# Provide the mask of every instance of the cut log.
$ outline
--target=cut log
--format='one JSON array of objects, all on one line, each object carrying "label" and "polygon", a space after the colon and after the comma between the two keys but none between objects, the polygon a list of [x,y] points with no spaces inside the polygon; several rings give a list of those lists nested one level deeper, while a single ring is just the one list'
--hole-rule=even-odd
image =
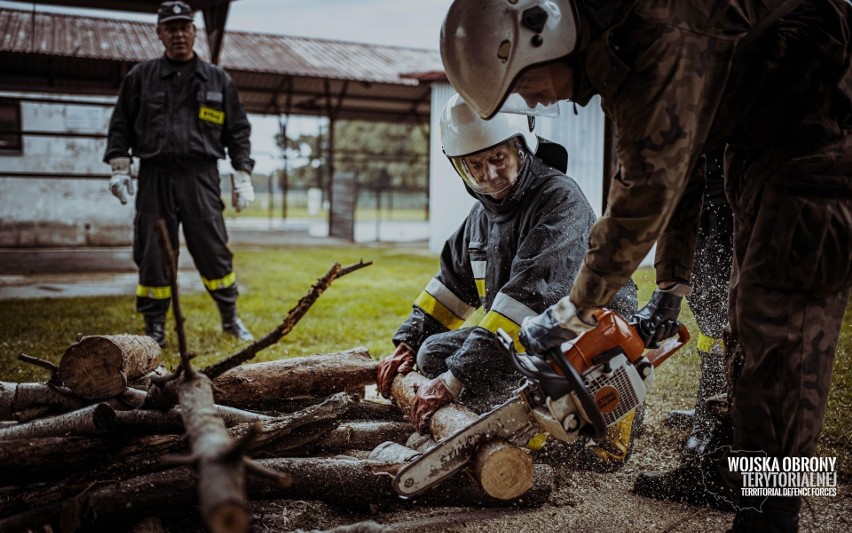
[{"label": "cut log", "polygon": [[[176,408],[165,412],[150,410],[116,411],[117,419],[116,432],[126,435],[183,434],[184,428],[180,408]],[[277,419],[273,417],[227,406],[216,405],[215,408],[217,413],[222,419],[226,427],[231,427],[241,424],[257,422],[269,422]]]},{"label": "cut log", "polygon": [[0,382],[0,420],[6,420],[17,419],[17,413],[26,411],[32,408],[48,406],[53,410],[64,412],[80,408],[84,403],[82,399],[62,392],[49,385],[41,383],[20,383]]},{"label": "cut log", "polygon": [[0,441],[0,485],[23,484],[46,480],[58,479],[76,470],[102,461],[121,445],[108,439],[77,437],[44,437],[42,438]]},{"label": "cut log", "polygon": [[417,451],[398,443],[389,441],[380,444],[372,450],[368,457],[369,460],[384,462],[397,465],[396,469],[389,470],[390,473],[396,475],[398,471],[398,467],[400,467],[406,463],[413,460],[421,454]]},{"label": "cut log", "polygon": [[[158,435],[133,439],[47,438],[24,441],[0,441],[0,485],[15,483],[30,483],[67,477],[62,483],[56,483],[47,488],[41,488],[15,502],[25,505],[37,505],[58,500],[65,496],[81,491],[95,479],[121,479],[168,468],[160,459],[165,455],[186,452],[186,444],[183,438],[175,435]],[[354,400],[340,392],[322,403],[299,412],[268,420],[255,427],[256,435],[250,446],[251,455],[265,458],[286,455],[305,455],[316,448],[316,444],[333,431],[346,411],[354,405]],[[242,440],[254,424],[249,423],[236,426],[227,430],[232,440]],[[62,469],[57,469],[56,464],[62,464]],[[0,503],[0,512],[5,505]]]},{"label": "cut log", "polygon": [[201,516],[208,529],[214,532],[247,531],[250,520],[245,503],[245,483],[243,458],[234,452],[235,448],[221,419],[216,413],[210,379],[200,372],[188,376],[185,372],[178,387],[178,394],[183,422],[188,437],[198,473],[198,498]]},{"label": "cut log", "polygon": [[[471,472],[488,495],[495,498],[509,500],[519,497],[532,487],[534,469],[532,460],[527,452],[516,445],[503,441],[495,441],[495,444],[487,444],[480,447],[471,463],[474,467]],[[435,411],[430,422],[430,432],[434,439],[440,441],[473,423],[479,417],[474,412],[458,404],[452,403]],[[392,396],[403,412],[408,413],[416,395],[417,387],[426,385],[430,380],[416,372],[396,376],[392,385]]]},{"label": "cut log", "polygon": [[344,420],[380,420],[402,422],[408,422],[407,416],[395,405],[389,402],[383,402],[365,399],[359,402],[351,409],[347,413]]},{"label": "cut log", "polygon": [[332,432],[324,439],[318,443],[318,448],[325,451],[364,450],[372,450],[382,443],[389,441],[396,443],[403,443],[414,430],[410,424],[401,422],[369,421],[355,421],[342,424]]},{"label": "cut log", "polygon": [[[262,422],[274,420],[275,417],[236,408],[230,406],[216,405],[216,411],[225,423],[226,427],[231,427],[239,424],[253,422]],[[153,410],[144,410],[130,411],[127,413],[140,413],[139,415],[128,414],[126,417],[119,416],[119,424],[123,427],[129,427],[135,423],[135,417],[139,416],[139,424],[144,425],[143,419],[152,420],[155,418],[140,414],[144,413],[161,412]],[[122,394],[123,401],[132,405],[142,405],[146,396],[146,392],[129,388]],[[166,411],[162,413],[171,413],[168,417],[180,416],[180,411],[177,409],[170,411]],[[151,435],[158,431],[150,431]],[[170,424],[173,422],[166,422]]]},{"label": "cut log", "polygon": [[129,382],[143,377],[160,365],[161,349],[151,337],[134,335],[114,335],[110,336],[85,336],[67,349],[60,360],[60,376],[64,384],[76,394],[88,400],[101,400],[119,395],[125,391]]},{"label": "cut log", "polygon": [[498,440],[493,440],[482,445],[473,459],[471,469],[475,479],[479,480],[485,492],[498,499],[507,500],[522,495],[533,486],[532,475],[526,474],[533,471],[533,462],[530,454],[507,442]]},{"label": "cut log", "polygon": [[[513,500],[498,500],[487,495],[469,475],[462,475],[413,500],[401,500],[393,491],[391,470],[398,468],[398,464],[348,458],[290,458],[257,461],[261,466],[289,474],[294,482],[287,488],[267,478],[251,475],[247,477],[248,493],[252,499],[279,499],[320,500],[335,506],[362,509],[406,505],[494,507],[515,506],[531,507],[543,505],[549,498],[553,484],[553,471],[548,465],[536,465],[536,482],[533,488],[521,497]],[[195,474],[189,467],[182,467],[119,481],[104,481],[86,492],[86,497],[70,502],[56,502],[42,506],[37,512],[28,510],[0,519],[0,531],[24,529],[52,521],[62,510],[64,519],[76,519],[87,525],[87,520],[96,519],[96,527],[103,529],[110,524],[160,514],[165,510],[188,508],[196,503]]]},{"label": "cut log", "polygon": [[115,427],[116,419],[115,411],[105,403],[93,405],[68,413],[48,418],[39,419],[23,424],[6,428],[0,429],[0,440],[27,439],[41,437],[62,436],[70,433],[78,435],[91,435],[109,432]]},{"label": "cut log", "polygon": [[348,351],[243,365],[227,371],[214,380],[215,396],[217,403],[248,409],[269,410],[282,410],[282,400],[323,398],[335,393],[353,389],[375,382],[377,362],[371,358],[366,348],[360,347]]}]

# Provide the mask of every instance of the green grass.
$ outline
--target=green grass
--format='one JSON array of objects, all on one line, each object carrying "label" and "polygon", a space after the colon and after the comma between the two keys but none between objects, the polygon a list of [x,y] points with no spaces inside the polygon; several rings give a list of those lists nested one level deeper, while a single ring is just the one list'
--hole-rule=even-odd
[{"label": "green grass", "polygon": [[[438,268],[437,257],[418,249],[381,246],[320,247],[289,247],[285,249],[235,249],[235,268],[240,284],[239,314],[257,337],[271,331],[313,284],[335,261],[347,266],[362,259],[375,264],[336,280],[289,335],[276,345],[258,354],[257,361],[337,351],[363,345],[378,359],[392,351],[391,336],[407,316],[412,302]],[[0,304],[0,380],[18,382],[46,380],[47,371],[16,361],[19,352],[57,362],[66,348],[75,341],[76,335],[142,333],[143,319],[134,312],[134,296],[58,299],[6,300]],[[834,367],[833,381],[818,454],[840,456],[840,470],[852,473],[852,448],[847,421],[852,408],[852,308],[846,314]],[[693,342],[659,368],[656,384],[649,397],[648,421],[653,431],[670,432],[659,425],[665,411],[693,405],[698,375],[698,359]],[[196,366],[203,366],[236,352],[243,344],[220,334],[220,326],[213,302],[205,293],[189,293],[181,295],[190,350],[198,355]],[[653,270],[643,268],[634,277],[640,289],[639,302],[647,302],[653,288]],[[171,369],[177,362],[176,341],[171,315],[165,359]],[[681,316],[691,331],[698,331],[687,305]]]}]

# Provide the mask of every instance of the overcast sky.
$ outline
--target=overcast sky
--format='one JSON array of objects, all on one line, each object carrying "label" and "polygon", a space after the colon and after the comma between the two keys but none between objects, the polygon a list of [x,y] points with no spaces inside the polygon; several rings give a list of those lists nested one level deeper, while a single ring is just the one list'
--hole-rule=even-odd
[{"label": "overcast sky", "polygon": [[[431,49],[438,50],[438,34],[451,0],[234,0],[230,6],[226,29],[234,30],[316,37],[340,40]],[[36,10],[92,15],[114,18],[126,18],[154,21],[154,14],[126,13],[109,10],[97,10],[59,7],[35,2],[0,1],[0,7],[7,7],[31,10],[35,4]],[[199,26],[204,24],[200,14],[196,19]]]},{"label": "overcast sky", "polygon": [[[231,3],[225,30],[269,33],[439,50],[438,38],[441,25],[452,0],[235,0]],[[274,142],[274,135],[278,129],[277,118],[252,116],[252,153],[257,162],[255,172],[267,174],[279,165],[279,154]],[[56,12],[114,18],[126,18],[155,22],[154,14],[58,7],[35,2],[0,1],[0,8],[8,8]],[[291,137],[303,132],[314,133],[318,124],[316,119],[302,119],[292,118],[287,129]],[[200,14],[195,17],[199,27],[203,27],[203,19]],[[226,172],[229,165],[221,165],[221,169]]]}]

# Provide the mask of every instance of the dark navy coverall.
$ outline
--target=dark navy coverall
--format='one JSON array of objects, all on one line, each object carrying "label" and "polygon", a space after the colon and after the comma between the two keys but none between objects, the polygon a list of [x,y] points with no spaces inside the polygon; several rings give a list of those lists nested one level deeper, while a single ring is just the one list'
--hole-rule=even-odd
[{"label": "dark navy coverall", "polygon": [[217,160],[224,158],[226,147],[234,169],[251,172],[255,162],[250,158],[250,125],[234,84],[225,71],[198,58],[182,63],[164,57],[136,65],[125,78],[110,123],[104,162],[116,157],[138,156],[140,163],[134,232],[134,259],[139,269],[139,283],[136,294],[138,312],[150,316],[164,315],[169,307],[171,292],[155,225],[160,217],[166,221],[173,250],[179,250],[178,225],[183,224],[186,244],[207,289],[221,310],[234,307],[237,296],[237,286],[222,213],[224,206],[221,197]]}]

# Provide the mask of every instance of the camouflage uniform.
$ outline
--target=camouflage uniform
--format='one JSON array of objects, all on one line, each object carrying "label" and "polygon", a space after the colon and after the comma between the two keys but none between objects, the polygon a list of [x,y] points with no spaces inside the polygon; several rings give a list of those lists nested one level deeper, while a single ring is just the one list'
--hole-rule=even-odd
[{"label": "camouflage uniform", "polygon": [[[764,450],[772,456],[811,454],[822,422],[838,330],[849,295],[852,233],[850,133],[852,129],[850,61],[850,3],[838,0],[804,2],[765,28],[760,25],[784,2],[733,0],[667,2],[650,0],[584,13],[594,35],[575,64],[576,86],[574,100],[583,105],[593,93],[601,93],[603,109],[616,125],[616,150],[623,170],[610,189],[607,211],[591,231],[589,252],[571,290],[571,300],[580,307],[601,307],[626,282],[655,242],[657,279],[690,281],[704,183],[693,172],[701,154],[726,143],[725,172],[726,190],[735,214],[735,265],[732,277],[729,315],[734,336],[741,340],[743,358],[733,398],[734,444],[739,447]],[[744,46],[739,46],[754,27],[763,32]],[[796,509],[798,501],[767,502]]]}]

